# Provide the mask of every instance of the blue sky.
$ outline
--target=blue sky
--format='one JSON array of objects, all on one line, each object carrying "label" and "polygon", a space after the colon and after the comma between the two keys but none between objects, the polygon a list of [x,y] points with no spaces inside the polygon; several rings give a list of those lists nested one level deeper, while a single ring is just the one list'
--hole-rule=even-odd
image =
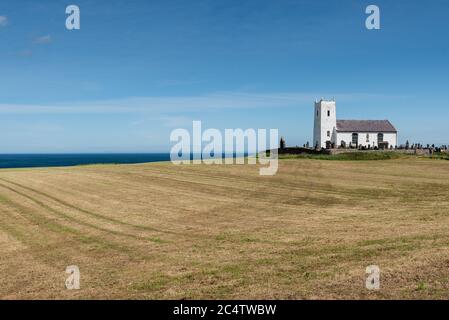
[{"label": "blue sky", "polygon": [[[0,153],[34,152],[164,152],[170,150],[169,134],[175,128],[191,128],[191,120],[201,120],[204,128],[278,128],[289,145],[301,145],[312,138],[314,100],[321,97],[336,98],[338,119],[390,119],[397,128],[401,144],[406,140],[442,144],[449,144],[449,36],[449,2],[444,0],[416,1],[284,0],[137,1],[111,0],[107,1],[79,0],[67,1],[1,0],[0,8]],[[70,4],[79,5],[81,12],[81,30],[68,31],[65,27],[65,7]],[[381,12],[381,30],[366,30],[365,25],[365,8],[370,4],[379,5]]]}]

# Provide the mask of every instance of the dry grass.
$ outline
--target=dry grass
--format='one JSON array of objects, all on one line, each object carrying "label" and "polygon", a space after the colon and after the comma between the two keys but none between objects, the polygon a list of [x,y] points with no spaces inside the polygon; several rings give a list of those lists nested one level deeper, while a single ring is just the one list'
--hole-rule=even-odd
[{"label": "dry grass", "polygon": [[[215,166],[205,165],[175,166],[169,163],[158,163],[139,165],[110,165],[38,169],[9,169],[0,171],[0,297],[5,299],[68,298],[142,298],[146,299],[175,298],[270,298],[289,299],[346,298],[447,298],[449,293],[449,161],[407,158],[387,161],[359,161],[282,160],[278,174],[272,177],[259,176],[257,166]],[[373,263],[381,267],[381,290],[376,293],[364,288],[365,268]],[[65,266],[77,264],[81,271],[81,290],[65,290]]]}]

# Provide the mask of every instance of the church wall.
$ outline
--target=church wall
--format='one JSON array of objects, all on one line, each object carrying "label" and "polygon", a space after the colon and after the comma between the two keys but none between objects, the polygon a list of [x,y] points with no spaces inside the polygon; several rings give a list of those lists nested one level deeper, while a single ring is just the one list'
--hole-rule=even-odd
[{"label": "church wall", "polygon": [[[378,146],[377,141],[377,132],[375,133],[359,132],[358,144],[367,147],[369,145],[372,147]],[[344,141],[348,147],[351,142],[352,144],[352,132],[337,132],[336,146],[340,146],[342,140]],[[388,142],[389,146],[393,146],[393,148],[397,146],[397,133],[383,133],[384,135],[383,141]],[[367,134],[369,138],[367,140]]]},{"label": "church wall", "polygon": [[[336,126],[336,105],[335,101],[320,100],[320,101],[315,103],[314,126],[314,135],[313,146],[318,145],[319,147],[326,148],[326,141],[333,141],[332,135]],[[329,137],[327,134],[329,131]]]}]

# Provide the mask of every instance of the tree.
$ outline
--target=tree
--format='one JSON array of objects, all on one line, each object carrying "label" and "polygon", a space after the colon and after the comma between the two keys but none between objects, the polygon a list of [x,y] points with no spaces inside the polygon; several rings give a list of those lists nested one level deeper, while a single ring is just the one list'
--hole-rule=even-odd
[{"label": "tree", "polygon": [[286,147],[285,142],[285,141],[283,137],[281,137],[280,142],[280,149],[285,149],[285,145]]}]

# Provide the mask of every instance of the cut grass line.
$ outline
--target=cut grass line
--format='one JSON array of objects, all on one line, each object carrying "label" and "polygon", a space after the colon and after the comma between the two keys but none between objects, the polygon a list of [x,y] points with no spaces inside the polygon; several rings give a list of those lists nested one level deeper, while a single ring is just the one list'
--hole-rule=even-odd
[{"label": "cut grass line", "polygon": [[[17,183],[0,177],[0,180],[11,184],[16,186],[33,192],[40,195],[48,198],[60,204],[70,208],[74,209],[83,213],[89,216],[97,218],[105,221],[114,223],[146,231],[151,231],[161,233],[177,235],[184,235],[184,234],[179,233],[146,226],[138,225],[130,223],[120,220],[114,218],[106,217],[100,214],[81,208],[75,206],[65,201],[59,199],[46,193],[37,190]],[[187,236],[191,237],[191,235],[186,235]]]},{"label": "cut grass line", "polygon": [[[93,236],[89,236],[79,230],[66,226],[56,223],[43,215],[38,214],[29,212],[29,209],[15,202],[14,202],[2,195],[0,195],[0,201],[7,205],[20,214],[24,219],[28,221],[32,224],[37,225],[41,227],[57,234],[66,235],[70,234],[72,236],[77,240],[86,243],[90,243],[92,242],[116,251],[129,253],[133,253],[134,251],[128,248],[121,245],[116,244],[112,242],[107,242],[103,240]],[[29,245],[36,245],[29,241],[25,241]],[[22,236],[21,241],[29,238],[23,237]]]},{"label": "cut grass line", "polygon": [[[313,184],[299,185],[296,183],[270,181],[270,189],[265,191],[259,189],[256,193],[261,195],[262,191],[274,196],[282,196],[293,189],[297,191],[304,191],[315,194],[319,194],[325,196],[333,195],[334,196],[349,196],[352,198],[347,200],[352,202],[352,199],[359,199],[360,196],[364,196],[368,193],[376,192],[379,199],[383,199],[388,196],[392,198],[397,197],[397,194],[391,194],[391,189],[378,189],[368,188],[360,191],[353,188],[349,188],[339,185],[337,190],[332,184],[316,183],[317,177],[311,176],[310,179]],[[217,190],[231,190],[241,190],[247,193],[248,189],[242,182],[240,178],[236,177],[228,177],[214,174],[214,181],[227,182],[226,184],[205,182],[198,181],[198,177],[211,178],[210,173],[203,174],[199,172],[189,172],[183,171],[182,176],[171,172],[167,172],[167,176],[157,178],[165,181],[169,180],[175,182],[178,186],[182,184],[191,191],[193,185],[200,187],[208,187],[212,186]],[[154,182],[155,178],[133,172],[127,172],[125,176],[135,177],[146,180],[151,179],[149,182]],[[260,183],[260,177],[250,177],[245,177],[245,182],[249,185]],[[265,196],[260,198],[259,203],[271,203],[270,199],[264,201]],[[108,171],[113,175],[114,171]],[[219,196],[223,193],[217,193]]]},{"label": "cut grass line", "polygon": [[[134,235],[108,229],[99,227],[91,223],[85,222],[59,211],[32,197],[5,185],[0,183],[0,186],[23,197],[28,199],[33,202],[58,216],[64,218],[69,221],[72,221],[80,225],[87,227],[110,234],[132,238],[140,241],[142,240],[146,240],[154,242],[160,242],[160,240],[155,240],[154,238],[142,237]],[[13,201],[9,199],[10,203],[17,204]]]},{"label": "cut grass line", "polygon": [[[24,236],[24,232],[22,232],[18,231],[18,229],[3,221],[0,221],[0,230],[1,230],[10,236],[17,241],[18,241],[24,245],[28,245],[27,240],[26,242],[27,237]],[[1,198],[0,198],[0,203],[5,201]],[[25,220],[29,221],[28,219]]]}]

